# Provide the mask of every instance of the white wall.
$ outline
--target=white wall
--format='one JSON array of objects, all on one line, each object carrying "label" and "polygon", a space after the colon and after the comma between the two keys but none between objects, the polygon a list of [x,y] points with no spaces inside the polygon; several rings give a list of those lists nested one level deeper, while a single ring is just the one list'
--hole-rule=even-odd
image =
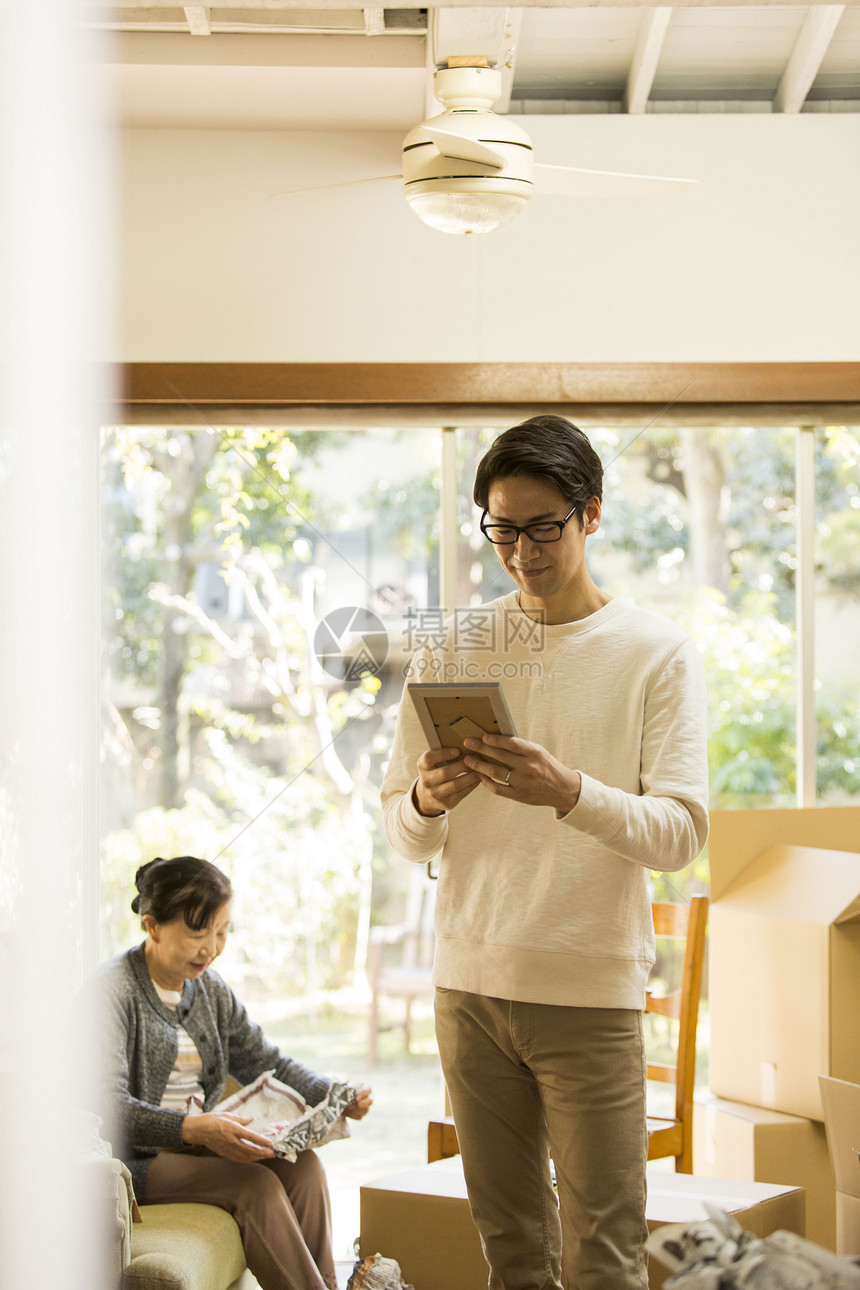
[{"label": "white wall", "polygon": [[95,1126],[82,1115],[81,1091],[94,1086],[93,1047],[73,998],[83,973],[96,961],[98,833],[99,606],[98,591],[98,413],[111,391],[95,386],[91,355],[106,350],[111,318],[112,171],[99,92],[84,72],[91,60],[92,33],[70,22],[68,0],[42,0],[37,4],[0,7],[0,491],[0,985],[3,1013],[0,1031],[0,1244],[3,1286],[39,1290],[109,1290],[117,1281],[106,1265],[108,1194],[95,1167],[82,1159]]},{"label": "white wall", "polygon": [[407,208],[396,182],[273,199],[269,195],[297,183],[324,183],[398,171],[400,137],[379,133],[129,130],[123,136],[123,331],[113,358],[131,361],[733,361],[854,360],[860,355],[857,291],[860,280],[860,240],[856,235],[860,195],[860,114],[798,115],[547,116],[522,118],[542,162],[691,176],[702,181],[692,193],[631,200],[536,196],[513,224],[490,235],[464,240],[427,229]]}]

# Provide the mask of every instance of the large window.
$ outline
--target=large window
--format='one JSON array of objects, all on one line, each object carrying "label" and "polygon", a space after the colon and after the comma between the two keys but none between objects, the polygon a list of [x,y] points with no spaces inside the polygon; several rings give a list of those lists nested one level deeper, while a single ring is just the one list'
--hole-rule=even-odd
[{"label": "large window", "polygon": [[[406,880],[381,839],[376,800],[415,616],[504,594],[508,581],[479,530],[470,491],[476,463],[498,428],[456,431],[455,484],[443,472],[442,430],[306,431],[150,427],[112,429],[104,438],[105,646],[103,944],[117,950],[136,932],[127,901],[136,862],[193,845],[233,866],[238,922],[248,924],[236,970],[246,991],[307,1000],[350,983],[363,968],[369,923],[397,921],[406,906]],[[601,586],[684,621],[701,648],[709,690],[712,805],[719,807],[791,806],[797,790],[797,646],[798,512],[796,428],[698,427],[664,430],[599,427],[589,430],[606,468],[603,522],[591,545],[591,569]],[[853,427],[816,431],[814,636],[818,801],[840,803],[860,795],[858,668],[860,661],[860,451]],[[451,516],[455,577],[439,595],[442,516]],[[442,494],[452,486],[458,494],[453,508]]]},{"label": "large window", "polygon": [[[234,880],[236,933],[223,960],[224,973],[277,1041],[320,1069],[366,1072],[368,1045],[367,949],[370,926],[401,924],[428,877],[391,854],[381,828],[377,795],[416,622],[430,624],[442,611],[506,594],[510,585],[480,529],[470,490],[477,460],[501,428],[320,431],[236,427],[222,430],[163,427],[110,428],[103,439],[104,641],[102,944],[104,954],[123,950],[140,934],[130,907],[136,866],[156,855],[200,853],[224,866]],[[588,430],[606,469],[603,522],[590,547],[590,569],[601,586],[684,622],[701,649],[709,691],[712,805],[722,808],[793,805],[796,799],[798,659],[799,542],[796,427],[606,428]],[[838,803],[860,797],[860,578],[860,454],[854,429],[817,430],[813,636],[817,647],[817,800]],[[332,1148],[330,1171],[339,1201],[342,1245],[356,1235],[356,1184],[370,1149],[379,1169],[423,1159],[426,1116],[439,1112],[440,1088],[429,1010],[418,1005],[410,1063],[402,1057],[400,1031],[382,1035],[376,1079],[386,1090],[358,1140]],[[690,873],[655,884],[655,895],[672,899],[707,885],[706,856]]]}]

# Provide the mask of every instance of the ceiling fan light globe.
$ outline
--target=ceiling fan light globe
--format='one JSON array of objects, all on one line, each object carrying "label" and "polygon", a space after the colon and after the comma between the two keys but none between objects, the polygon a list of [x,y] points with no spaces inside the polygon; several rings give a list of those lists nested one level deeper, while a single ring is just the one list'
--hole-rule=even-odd
[{"label": "ceiling fan light globe", "polygon": [[523,209],[528,198],[519,194],[484,192],[437,192],[407,193],[407,200],[411,208],[423,222],[438,231],[467,236],[478,233],[492,232],[513,220]]}]

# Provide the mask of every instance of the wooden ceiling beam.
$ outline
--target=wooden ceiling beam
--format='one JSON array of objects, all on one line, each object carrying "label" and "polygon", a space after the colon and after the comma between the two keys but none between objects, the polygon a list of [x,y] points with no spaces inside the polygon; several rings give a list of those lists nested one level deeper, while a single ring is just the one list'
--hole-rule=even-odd
[{"label": "wooden ceiling beam", "polygon": [[623,110],[629,114],[644,114],[653,83],[673,9],[667,6],[659,6],[644,10],[641,18],[635,48],[628,75],[623,101]]},{"label": "wooden ceiling beam", "polygon": [[385,32],[385,11],[383,7],[366,7],[363,9],[365,25],[365,31],[367,35],[379,35]]},{"label": "wooden ceiling beam", "polygon": [[196,36],[200,35],[211,36],[208,7],[201,5],[188,5],[183,7],[185,16],[191,34]]},{"label": "wooden ceiling beam", "polygon": [[484,56],[491,67],[497,67],[503,62],[507,38],[508,11],[505,7],[460,5],[431,8],[429,14],[429,28],[432,44],[432,59],[436,66],[444,66],[451,56]]},{"label": "wooden ceiling beam", "polygon": [[791,54],[785,68],[774,99],[774,111],[784,113],[796,113],[800,111],[818,72],[844,10],[845,4],[811,7],[807,12]]}]

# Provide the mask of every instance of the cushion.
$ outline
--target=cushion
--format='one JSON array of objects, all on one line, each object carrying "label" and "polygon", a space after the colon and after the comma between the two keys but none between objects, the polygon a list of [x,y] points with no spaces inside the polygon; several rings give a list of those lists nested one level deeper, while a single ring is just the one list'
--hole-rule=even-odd
[{"label": "cushion", "polygon": [[214,1206],[195,1203],[171,1203],[160,1205],[144,1205],[140,1207],[141,1222],[132,1225],[132,1258],[123,1277],[123,1290],[227,1290],[242,1273],[246,1265],[238,1226],[230,1214]]}]

